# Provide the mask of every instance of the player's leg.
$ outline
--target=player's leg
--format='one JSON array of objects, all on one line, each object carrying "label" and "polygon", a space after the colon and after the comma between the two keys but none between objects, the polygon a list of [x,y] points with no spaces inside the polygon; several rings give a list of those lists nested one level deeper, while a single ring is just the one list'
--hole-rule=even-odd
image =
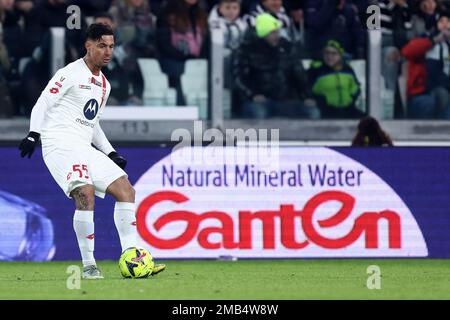
[{"label": "player's leg", "polygon": [[44,154],[43,158],[45,163],[51,174],[66,196],[74,200],[76,208],[73,218],[73,225],[76,235],[83,263],[84,269],[89,269],[88,272],[83,271],[83,278],[97,279],[102,278],[100,273],[96,267],[96,263],[94,257],[94,224],[93,220],[94,200],[94,188],[92,180],[89,173],[86,153],[81,149],[73,149],[59,148]]},{"label": "player's leg", "polygon": [[116,202],[114,210],[114,220],[119,236],[122,249],[122,252],[128,248],[132,247],[136,247],[136,237],[137,233],[136,229],[135,198],[135,192],[127,178],[124,176],[117,179],[110,184],[106,190],[106,193],[111,195],[115,198]]},{"label": "player's leg", "polygon": [[[128,248],[137,246],[136,214],[135,201],[135,191],[127,178],[128,177],[121,177],[110,184],[106,190],[107,193],[113,196],[116,200],[114,212],[114,219],[116,227],[118,231],[122,249],[122,252]],[[153,275],[157,274],[165,270],[166,266],[163,264],[155,264],[152,274]]]},{"label": "player's leg", "polygon": [[82,259],[83,267],[83,279],[99,279],[103,278],[96,265],[96,262],[94,256],[94,222],[93,218],[95,201],[94,186],[87,184],[78,187],[71,191],[70,195],[74,200],[76,208],[73,220],[73,225],[76,235]]}]

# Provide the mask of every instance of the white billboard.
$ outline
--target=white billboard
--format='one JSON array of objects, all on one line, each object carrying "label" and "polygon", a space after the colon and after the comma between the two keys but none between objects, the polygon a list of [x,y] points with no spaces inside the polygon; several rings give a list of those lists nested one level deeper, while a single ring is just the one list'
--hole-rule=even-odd
[{"label": "white billboard", "polygon": [[[277,161],[260,163],[257,156],[249,160],[247,154],[255,154],[261,151],[242,147],[194,147],[176,151],[158,162],[142,175],[135,185],[137,205],[137,223],[140,236],[139,245],[149,250],[157,258],[216,258],[222,256],[231,256],[239,258],[373,257],[424,257],[429,254],[421,231],[409,208],[389,185],[381,178],[362,164],[334,150],[327,148],[280,148],[277,152]],[[211,154],[217,155],[213,161],[206,161]],[[183,151],[184,157],[176,156]]]}]

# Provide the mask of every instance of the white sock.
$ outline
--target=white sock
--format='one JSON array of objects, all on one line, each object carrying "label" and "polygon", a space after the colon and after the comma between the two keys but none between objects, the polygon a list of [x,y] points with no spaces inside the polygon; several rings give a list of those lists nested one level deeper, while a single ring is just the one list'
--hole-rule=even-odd
[{"label": "white sock", "polygon": [[114,212],[114,220],[119,236],[122,249],[122,253],[126,249],[132,247],[136,247],[136,238],[137,232],[136,227],[136,223],[135,204],[127,202],[116,202]]},{"label": "white sock", "polygon": [[84,211],[76,210],[74,216],[73,221],[73,225],[77,238],[84,267],[91,265],[96,265],[94,254],[94,230],[93,211]]}]

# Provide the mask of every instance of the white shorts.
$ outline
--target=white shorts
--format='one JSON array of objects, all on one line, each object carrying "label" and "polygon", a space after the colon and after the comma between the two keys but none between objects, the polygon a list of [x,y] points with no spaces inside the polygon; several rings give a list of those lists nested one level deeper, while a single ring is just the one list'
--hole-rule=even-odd
[{"label": "white shorts", "polygon": [[43,158],[46,165],[54,179],[68,197],[71,198],[70,193],[76,188],[88,184],[94,186],[96,195],[104,199],[106,190],[111,183],[121,177],[127,177],[127,174],[108,157],[105,154],[90,146],[82,146],[84,147],[66,149],[65,147],[57,148],[46,154]]}]

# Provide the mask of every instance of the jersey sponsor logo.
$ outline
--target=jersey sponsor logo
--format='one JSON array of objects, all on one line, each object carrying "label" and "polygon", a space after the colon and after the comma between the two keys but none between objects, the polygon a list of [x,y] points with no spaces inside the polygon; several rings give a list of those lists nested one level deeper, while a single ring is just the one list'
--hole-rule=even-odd
[{"label": "jersey sponsor logo", "polygon": [[94,124],[89,122],[90,121],[83,120],[79,118],[78,119],[77,117],[76,122],[89,127],[94,128],[95,125]]},{"label": "jersey sponsor logo", "polygon": [[61,77],[60,80],[60,82],[63,82],[65,79],[65,77]]},{"label": "jersey sponsor logo", "polygon": [[91,86],[83,85],[79,85],[79,89],[84,89],[91,90]]},{"label": "jersey sponsor logo", "polygon": [[62,86],[63,85],[58,82],[55,82],[55,86],[56,85],[61,88]]},{"label": "jersey sponsor logo", "polygon": [[98,112],[99,106],[98,102],[94,99],[90,99],[85,105],[83,111],[85,118],[89,120],[93,120],[96,116]]},{"label": "jersey sponsor logo", "polygon": [[102,83],[94,78],[95,77],[91,77],[90,81],[89,82],[94,84],[100,87],[102,87]]},{"label": "jersey sponsor logo", "polygon": [[51,88],[50,91],[50,93],[55,94],[59,93],[59,89],[57,88]]}]

